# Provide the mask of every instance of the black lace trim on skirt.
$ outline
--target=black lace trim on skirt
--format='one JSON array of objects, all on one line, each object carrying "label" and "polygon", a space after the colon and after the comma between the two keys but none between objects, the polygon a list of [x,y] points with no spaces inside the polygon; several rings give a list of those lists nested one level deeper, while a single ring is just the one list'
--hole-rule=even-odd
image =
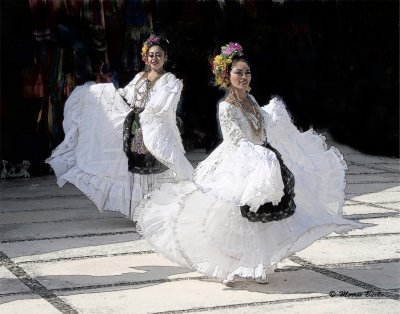
[{"label": "black lace trim on skirt", "polygon": [[128,159],[128,170],[133,173],[146,174],[151,174],[160,173],[165,171],[169,168],[163,164],[159,161],[149,152],[143,154],[136,151],[132,149],[133,143],[135,136],[132,132],[133,122],[140,126],[139,118],[139,114],[132,110],[125,119],[123,127],[123,149]]},{"label": "black lace trim on skirt", "polygon": [[294,176],[291,171],[287,168],[283,161],[280,153],[268,143],[266,141],[263,146],[268,149],[274,152],[276,155],[280,164],[283,183],[284,183],[284,194],[280,202],[276,205],[274,205],[270,202],[264,204],[260,206],[256,212],[249,211],[250,206],[246,205],[240,207],[242,216],[246,218],[252,222],[260,222],[264,223],[272,221],[276,221],[284,219],[294,214],[296,206],[294,200],[295,195],[294,191],[295,185],[295,180]]}]

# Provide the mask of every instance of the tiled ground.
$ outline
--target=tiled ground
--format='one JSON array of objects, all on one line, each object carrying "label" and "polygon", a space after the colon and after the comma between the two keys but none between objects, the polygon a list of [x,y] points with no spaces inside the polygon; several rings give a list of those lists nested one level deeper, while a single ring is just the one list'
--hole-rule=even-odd
[{"label": "tiled ground", "polygon": [[[399,213],[400,209],[400,165],[398,159],[364,155],[348,147],[339,146],[348,163],[346,201],[344,211],[347,218],[369,223],[369,227],[342,235],[331,234],[279,264],[277,271],[271,275],[269,285],[260,285],[250,281],[239,281],[229,288],[190,270],[178,267],[150,250],[146,243],[133,230],[133,223],[116,213],[99,213],[91,202],[71,185],[58,190],[53,176],[26,179],[2,180],[0,184],[0,313],[38,313],[42,314],[59,313],[198,313],[202,312],[217,313],[398,313],[400,280],[400,267],[399,263],[400,241]],[[194,161],[202,160],[206,155],[199,151],[191,154],[190,159]]]}]

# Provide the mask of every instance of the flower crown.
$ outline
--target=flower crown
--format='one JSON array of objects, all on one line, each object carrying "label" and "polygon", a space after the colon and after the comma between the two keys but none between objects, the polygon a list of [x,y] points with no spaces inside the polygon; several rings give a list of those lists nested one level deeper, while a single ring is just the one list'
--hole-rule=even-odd
[{"label": "flower crown", "polygon": [[153,34],[149,36],[144,43],[141,52],[142,59],[146,64],[147,62],[147,55],[149,48],[155,45],[161,45],[163,41],[167,43],[168,44],[169,43],[167,39],[161,36],[158,36],[154,34]]},{"label": "flower crown", "polygon": [[229,66],[232,62],[232,59],[237,56],[239,57],[243,56],[243,49],[241,45],[237,43],[230,43],[226,45],[221,47],[221,54],[215,56],[212,63],[212,71],[214,75],[214,86],[219,86],[220,88],[227,89],[229,82],[229,75],[228,70]]}]

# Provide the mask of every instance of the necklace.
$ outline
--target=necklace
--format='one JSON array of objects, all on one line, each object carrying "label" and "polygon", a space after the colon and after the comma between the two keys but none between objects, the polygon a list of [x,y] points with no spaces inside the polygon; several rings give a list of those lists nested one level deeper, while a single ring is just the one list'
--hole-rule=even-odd
[{"label": "necklace", "polygon": [[146,105],[150,98],[150,93],[151,89],[155,86],[156,82],[162,77],[165,72],[164,70],[163,70],[158,73],[158,75],[154,80],[150,81],[148,78],[148,73],[150,72],[144,72],[142,75],[136,83],[134,87],[135,92],[134,95],[133,108],[135,112],[138,112],[142,110]]},{"label": "necklace", "polygon": [[255,135],[258,136],[260,135],[262,128],[262,116],[256,105],[248,95],[246,95],[246,100],[240,100],[233,91],[227,98],[227,99],[231,100],[233,104],[239,108],[242,112],[248,122],[250,127]]}]

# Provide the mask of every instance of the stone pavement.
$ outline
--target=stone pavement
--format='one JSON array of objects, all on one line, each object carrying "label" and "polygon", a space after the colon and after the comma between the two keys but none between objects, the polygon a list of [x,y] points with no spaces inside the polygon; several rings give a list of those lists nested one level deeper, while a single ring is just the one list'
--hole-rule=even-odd
[{"label": "stone pavement", "polygon": [[[349,167],[344,212],[347,218],[369,223],[369,227],[342,235],[332,234],[316,242],[308,248],[281,262],[267,285],[261,285],[251,281],[239,281],[229,288],[198,273],[179,267],[151,251],[144,241],[133,230],[132,222],[113,212],[99,213],[93,204],[72,185],[59,189],[56,185],[54,176],[4,180],[0,181],[0,314],[101,313],[268,313],[400,313],[399,307],[400,269],[399,262],[400,240],[399,214],[400,208],[399,159],[364,155],[348,147],[336,145],[345,156]],[[191,153],[190,158],[195,163],[205,157],[205,153],[198,151]]]}]

